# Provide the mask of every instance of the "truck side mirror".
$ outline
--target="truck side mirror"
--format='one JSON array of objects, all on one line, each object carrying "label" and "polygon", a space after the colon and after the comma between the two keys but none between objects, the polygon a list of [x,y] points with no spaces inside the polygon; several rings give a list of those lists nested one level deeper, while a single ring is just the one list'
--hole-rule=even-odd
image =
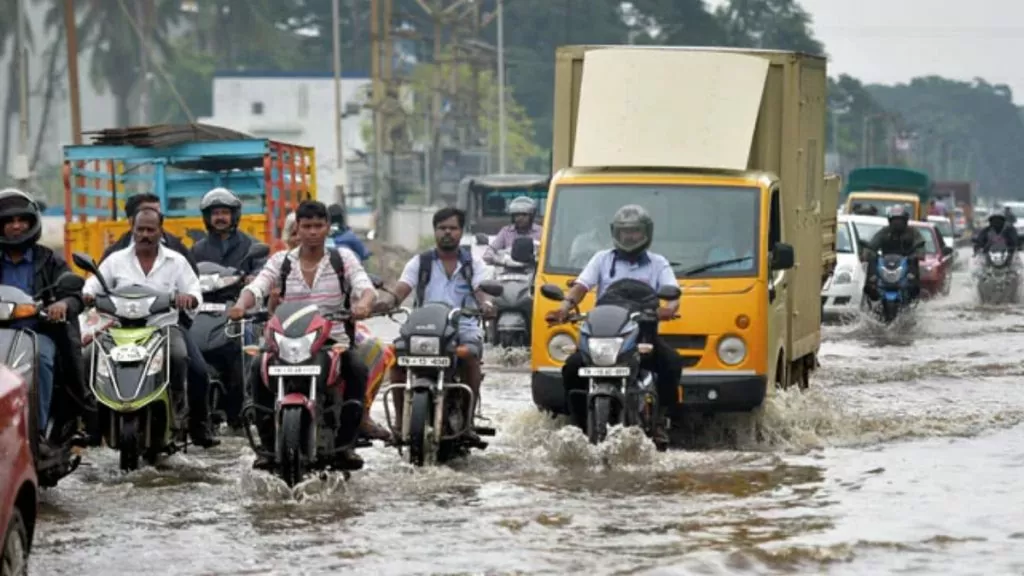
[{"label": "truck side mirror", "polygon": [[771,258],[771,265],[774,270],[785,270],[792,269],[795,264],[795,252],[791,245],[783,243],[777,243],[772,251]]}]

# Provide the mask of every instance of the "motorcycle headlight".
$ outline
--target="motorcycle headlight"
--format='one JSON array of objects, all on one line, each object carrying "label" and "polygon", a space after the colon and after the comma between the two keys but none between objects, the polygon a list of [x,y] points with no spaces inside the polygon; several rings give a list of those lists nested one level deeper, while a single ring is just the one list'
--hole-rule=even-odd
[{"label": "motorcycle headlight", "polygon": [[274,333],[274,337],[278,350],[278,358],[287,363],[294,364],[304,362],[312,357],[312,346],[319,336],[319,331],[296,338],[290,338],[276,332]]},{"label": "motorcycle headlight", "polygon": [[990,253],[991,261],[992,259],[993,264],[998,265],[1002,265],[1005,263],[1007,255],[1005,251],[998,251]]},{"label": "motorcycle headlight", "polygon": [[440,338],[429,336],[411,336],[409,343],[409,353],[413,355],[435,356],[440,354]]},{"label": "motorcycle headlight", "polygon": [[572,337],[566,334],[557,334],[548,341],[547,350],[550,357],[557,362],[565,362],[568,357],[576,351],[576,344]]},{"label": "motorcycle headlight", "polygon": [[729,366],[734,366],[743,362],[746,356],[747,351],[745,343],[741,338],[734,336],[727,336],[720,341],[717,348],[717,354],[720,361]]},{"label": "motorcycle headlight", "polygon": [[119,317],[132,320],[141,319],[148,316],[152,304],[156,301],[156,297],[152,296],[143,298],[127,298],[114,296],[110,296],[110,300],[114,304],[115,310],[115,314]]},{"label": "motorcycle headlight", "polygon": [[96,356],[96,375],[105,379],[110,379],[111,375],[111,372],[108,358],[106,354],[102,352],[98,352]]},{"label": "motorcycle headlight", "polygon": [[898,282],[902,275],[902,270],[898,268],[894,269],[882,268],[880,276],[887,282]]},{"label": "motorcycle headlight", "polygon": [[588,351],[592,361],[597,366],[612,366],[615,364],[623,343],[624,339],[620,337],[614,338],[590,338],[588,341]]}]

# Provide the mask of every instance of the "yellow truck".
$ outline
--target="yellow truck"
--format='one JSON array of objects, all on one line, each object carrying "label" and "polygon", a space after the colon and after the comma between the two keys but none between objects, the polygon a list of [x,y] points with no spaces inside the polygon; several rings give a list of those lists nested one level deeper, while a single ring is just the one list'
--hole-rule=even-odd
[{"label": "yellow truck", "polygon": [[[806,386],[820,346],[821,288],[834,261],[835,225],[839,191],[837,179],[824,176],[826,93],[826,59],[791,52],[667,47],[568,46],[557,50],[552,176],[539,258],[534,305],[531,367],[533,400],[541,410],[566,413],[560,368],[579,338],[573,325],[548,326],[543,317],[558,304],[539,295],[539,287],[547,283],[569,285],[596,250],[611,248],[609,222],[616,209],[627,204],[642,204],[656,221],[652,250],[667,257],[682,287],[681,318],[660,324],[661,336],[683,356],[684,368],[675,398],[661,399],[671,415],[686,412],[749,411],[759,406],[773,389],[795,383]],[[580,305],[584,311],[595,305],[593,292]]]}]

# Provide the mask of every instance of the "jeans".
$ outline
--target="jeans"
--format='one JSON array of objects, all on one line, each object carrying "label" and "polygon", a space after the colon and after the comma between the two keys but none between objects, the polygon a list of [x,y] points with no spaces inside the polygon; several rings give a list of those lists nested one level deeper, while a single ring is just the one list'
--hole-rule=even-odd
[{"label": "jeans", "polygon": [[[675,403],[676,390],[682,373],[682,360],[676,351],[664,343],[661,338],[652,338],[654,347],[650,354],[642,356],[641,367],[657,374],[656,386],[659,408],[663,411]],[[567,404],[574,422],[578,427],[585,428],[587,415],[586,394],[569,393],[576,390],[587,391],[588,380],[579,376],[578,372],[583,363],[582,353],[578,350],[568,357],[562,369],[563,383],[567,398]]]},{"label": "jeans", "polygon": [[189,401],[189,425],[194,430],[201,426],[206,427],[209,418],[208,391],[209,382],[207,366],[200,350],[191,337],[187,330],[171,329],[172,369],[174,371],[174,349],[176,344],[174,334],[179,334],[183,342],[183,348],[186,356],[183,360],[186,364],[188,403]]},{"label": "jeans", "polygon": [[41,432],[45,431],[48,420],[53,393],[54,379],[54,371],[56,355],[56,348],[54,342],[47,336],[36,333],[38,360],[38,375],[39,428]]}]

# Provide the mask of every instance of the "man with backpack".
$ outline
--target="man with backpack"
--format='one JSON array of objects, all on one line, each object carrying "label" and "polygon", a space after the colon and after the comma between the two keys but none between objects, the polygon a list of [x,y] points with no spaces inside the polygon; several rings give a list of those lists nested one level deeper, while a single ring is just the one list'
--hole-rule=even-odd
[{"label": "man with backpack", "polygon": [[[395,298],[394,302],[380,301],[377,305],[378,310],[385,311],[401,304],[411,294],[415,293],[414,306],[418,307],[429,302],[442,302],[455,307],[479,307],[485,315],[493,315],[494,307],[489,296],[478,289],[485,278],[485,263],[473,255],[469,248],[460,245],[466,221],[465,211],[452,207],[444,207],[435,212],[432,218],[436,247],[411,258],[406,265],[399,280],[391,292]],[[459,329],[459,343],[470,348],[471,356],[459,362],[461,380],[470,386],[479,403],[483,344],[480,322],[476,317],[462,317]],[[391,375],[391,383],[405,382],[405,370],[394,366]],[[393,396],[397,415],[401,413],[402,396],[396,392]]]},{"label": "man with backpack", "polygon": [[[304,200],[295,211],[296,231],[299,241],[299,247],[274,254],[250,284],[243,289],[237,303],[227,313],[234,320],[241,319],[247,310],[273,293],[281,303],[298,301],[307,302],[318,307],[323,314],[344,310],[352,312],[350,321],[334,323],[331,338],[338,340],[347,337],[349,342],[355,342],[355,321],[368,318],[376,301],[377,291],[357,256],[347,248],[325,249],[325,239],[329,230],[328,210],[322,202]],[[364,400],[369,370],[356,353],[350,348],[341,354],[340,373],[346,384],[340,401]],[[256,423],[264,450],[273,452],[275,443],[275,425],[269,411],[258,411]],[[259,365],[255,364],[252,378],[253,400],[264,408],[273,409],[274,395],[261,381]],[[362,423],[362,414],[352,415],[343,410],[336,436],[340,442],[353,437]],[[352,470],[362,468],[363,460],[350,448],[339,454],[338,467]],[[261,459],[253,465],[257,468],[268,468],[272,463]]]}]

